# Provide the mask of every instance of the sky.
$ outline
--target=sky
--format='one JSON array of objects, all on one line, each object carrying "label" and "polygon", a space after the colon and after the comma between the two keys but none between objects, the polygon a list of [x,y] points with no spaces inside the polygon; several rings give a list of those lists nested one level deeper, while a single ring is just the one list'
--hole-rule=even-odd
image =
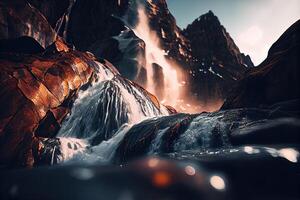
[{"label": "sky", "polygon": [[184,28],[201,15],[211,10],[213,11],[234,40],[242,53],[249,54],[255,65],[260,64],[267,56],[268,51],[272,44],[282,35],[284,31],[300,18],[300,0],[167,0],[168,5],[171,12],[176,19],[179,27]]}]

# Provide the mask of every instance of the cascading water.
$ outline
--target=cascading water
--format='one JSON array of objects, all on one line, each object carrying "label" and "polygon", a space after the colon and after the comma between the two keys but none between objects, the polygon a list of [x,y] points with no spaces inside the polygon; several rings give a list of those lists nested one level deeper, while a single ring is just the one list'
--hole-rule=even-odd
[{"label": "cascading water", "polygon": [[79,92],[79,97],[75,102],[70,114],[63,123],[58,135],[60,142],[60,149],[61,155],[57,162],[62,162],[71,160],[84,161],[108,161],[111,157],[118,144],[131,126],[146,119],[170,114],[164,106],[155,104],[151,99],[148,93],[128,80],[123,78],[118,74],[112,71],[104,65],[97,63],[99,70],[97,80],[87,90]]},{"label": "cascading water", "polygon": [[[146,89],[157,96],[160,96],[159,93],[162,93],[161,102],[172,106],[176,107],[178,99],[179,99],[181,91],[180,90],[180,84],[178,78],[178,73],[175,66],[170,63],[166,58],[166,52],[160,48],[160,41],[155,32],[151,30],[149,26],[149,22],[146,14],[144,6],[140,5],[138,7],[138,16],[139,22],[133,30],[135,34],[145,42],[145,55],[147,75],[147,82]],[[163,91],[156,91],[159,89],[154,87],[157,77],[155,77],[154,68],[155,64],[162,68],[163,78],[163,85],[159,87]]]},{"label": "cascading water", "polygon": [[[58,135],[60,142],[60,155],[57,162],[76,161],[94,162],[97,161],[108,162],[112,157],[119,144],[132,126],[147,119],[169,115],[168,110],[162,105],[156,105],[147,92],[130,81],[125,79],[105,65],[97,63],[98,70],[97,79],[87,90],[80,92],[77,99],[74,103],[71,113],[64,121]],[[156,78],[153,70],[155,65],[161,66],[163,75],[162,97],[161,102],[175,107],[180,108],[182,101],[180,98],[180,84],[179,84],[177,67],[168,61],[164,52],[160,47],[160,42],[155,32],[151,31],[149,27],[149,22],[143,6],[138,6],[138,12],[139,22],[133,31],[139,37],[145,42],[146,46],[145,52],[147,73],[147,90],[155,94],[158,92],[155,87]],[[163,134],[166,130],[162,130],[157,136],[156,141],[153,145],[153,149],[156,149],[159,145]]]},{"label": "cascading water", "polygon": [[[96,81],[86,90],[79,93],[79,97],[75,102],[70,114],[63,123],[58,135],[60,143],[60,154],[57,159],[57,162],[75,161],[94,162],[109,162],[113,157],[120,144],[126,140],[125,136],[137,133],[140,135],[149,134],[145,128],[153,129],[155,135],[147,151],[149,155],[159,153],[164,145],[167,136],[175,130],[178,124],[188,116],[193,118],[186,129],[181,132],[173,142],[173,150],[178,152],[196,149],[200,146],[205,149],[211,148],[216,143],[223,147],[230,146],[227,137],[227,125],[218,119],[224,118],[222,113],[212,116],[208,114],[202,114],[196,117],[192,115],[176,115],[165,118],[160,118],[169,114],[168,110],[162,105],[155,103],[151,97],[146,91],[130,81],[121,77],[118,73],[112,70],[104,64],[97,63],[98,72]],[[158,38],[154,32],[150,30],[148,19],[143,6],[138,6],[139,23],[134,30],[135,34],[145,42],[146,46],[146,64],[148,80],[147,85],[148,90],[156,94],[154,71],[154,65],[159,65],[162,69],[164,79],[163,96],[162,102],[174,106],[180,107],[184,104],[191,106],[185,102],[180,98],[180,86],[176,66],[172,65],[166,58],[164,52],[160,47]],[[146,125],[154,120],[162,121],[156,124]],[[143,125],[141,130],[136,127]],[[166,125],[160,127],[161,123]]]}]

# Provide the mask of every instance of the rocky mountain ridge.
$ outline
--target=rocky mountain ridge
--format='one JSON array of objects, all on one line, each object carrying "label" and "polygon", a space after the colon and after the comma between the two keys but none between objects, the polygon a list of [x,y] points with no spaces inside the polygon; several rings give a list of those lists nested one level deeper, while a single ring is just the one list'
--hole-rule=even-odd
[{"label": "rocky mountain ridge", "polygon": [[190,69],[191,78],[189,79],[191,83],[191,94],[203,102],[212,102],[216,100],[223,100],[229,93],[231,86],[237,80],[243,77],[244,73],[250,68],[254,66],[249,56],[245,56],[238,48],[229,34],[211,10],[209,12],[199,17],[185,29],[183,31],[184,36],[190,41],[193,60]]}]

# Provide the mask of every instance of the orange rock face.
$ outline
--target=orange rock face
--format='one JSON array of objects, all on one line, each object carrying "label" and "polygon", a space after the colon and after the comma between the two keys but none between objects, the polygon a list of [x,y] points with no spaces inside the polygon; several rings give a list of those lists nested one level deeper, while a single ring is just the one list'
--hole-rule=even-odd
[{"label": "orange rock face", "polygon": [[22,166],[31,166],[35,163],[32,154],[33,142],[34,138],[40,137],[53,137],[55,133],[59,128],[62,121],[69,111],[70,106],[80,87],[90,82],[94,72],[93,66],[95,66],[95,58],[91,55],[87,53],[83,53],[70,49],[60,40],[48,48],[43,54],[35,55],[26,55],[6,53],[7,54],[0,54],[0,96],[0,160],[0,164],[8,164]]}]

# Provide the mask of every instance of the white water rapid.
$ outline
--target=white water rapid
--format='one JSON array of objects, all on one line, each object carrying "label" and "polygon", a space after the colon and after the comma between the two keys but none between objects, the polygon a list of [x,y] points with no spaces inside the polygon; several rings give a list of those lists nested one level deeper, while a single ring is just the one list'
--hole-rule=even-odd
[{"label": "white water rapid", "polygon": [[146,119],[168,115],[168,111],[164,106],[155,104],[145,90],[137,86],[130,81],[122,78],[120,75],[113,72],[107,67],[97,62],[99,68],[98,76],[98,80],[93,83],[87,90],[80,92],[78,97],[74,104],[70,114],[63,123],[58,135],[61,144],[60,149],[61,155],[58,162],[75,161],[93,162],[97,161],[108,162],[120,142],[123,138],[129,128],[133,125]]}]

